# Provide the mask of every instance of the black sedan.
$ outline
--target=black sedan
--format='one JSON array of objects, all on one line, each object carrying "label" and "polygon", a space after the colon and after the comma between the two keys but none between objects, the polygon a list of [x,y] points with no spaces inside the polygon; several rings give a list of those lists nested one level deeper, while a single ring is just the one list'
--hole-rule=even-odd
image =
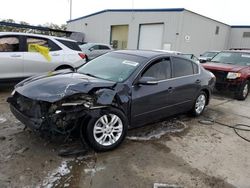
[{"label": "black sedan", "polygon": [[210,97],[215,81],[214,75],[200,66],[199,64],[180,56],[162,52],[150,51],[126,50],[111,52],[99,57],[89,62],[75,71],[69,70],[64,70],[45,74],[29,78],[19,83],[8,100],[12,113],[23,123],[32,129],[36,131],[53,133],[68,134],[75,130],[79,130],[81,134],[81,139],[86,139],[90,146],[97,151],[105,151],[113,149],[119,145],[125,137],[128,128],[132,128],[159,121],[169,116],[180,113],[191,112],[194,116],[198,116],[203,112],[205,107],[209,102]]}]

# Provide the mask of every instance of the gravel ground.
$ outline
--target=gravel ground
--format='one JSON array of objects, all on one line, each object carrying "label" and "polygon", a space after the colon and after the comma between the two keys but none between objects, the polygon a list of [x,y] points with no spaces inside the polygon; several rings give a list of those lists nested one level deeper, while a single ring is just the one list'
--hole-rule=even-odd
[{"label": "gravel ground", "polygon": [[[0,90],[0,187],[84,187],[107,187],[111,188],[128,187],[153,187],[154,183],[159,183],[169,185],[175,185],[181,187],[199,187],[203,188],[210,187],[226,188],[235,187],[247,188],[250,187],[250,144],[236,135],[233,129],[219,125],[218,123],[208,125],[200,123],[200,120],[209,118],[221,123],[225,123],[231,125],[242,123],[250,125],[250,97],[245,101],[240,101],[234,100],[231,96],[219,94],[214,95],[212,100],[202,117],[197,118],[193,118],[183,115],[167,119],[166,121],[129,131],[127,138],[123,144],[117,149],[110,152],[100,153],[96,153],[90,150],[84,155],[67,157],[68,158],[61,157],[57,154],[63,149],[68,148],[82,149],[81,144],[76,140],[65,141],[61,139],[56,139],[50,142],[47,138],[43,138],[27,129],[24,130],[24,126],[10,113],[6,98],[10,95],[11,89]],[[239,132],[239,133],[250,140],[250,132]]]}]

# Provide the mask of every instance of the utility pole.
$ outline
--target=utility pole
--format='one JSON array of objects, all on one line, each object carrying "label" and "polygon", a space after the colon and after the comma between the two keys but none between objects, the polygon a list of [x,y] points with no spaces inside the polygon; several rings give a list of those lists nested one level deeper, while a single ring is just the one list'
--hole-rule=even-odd
[{"label": "utility pole", "polygon": [[68,0],[70,1],[70,20],[72,20],[72,0]]}]

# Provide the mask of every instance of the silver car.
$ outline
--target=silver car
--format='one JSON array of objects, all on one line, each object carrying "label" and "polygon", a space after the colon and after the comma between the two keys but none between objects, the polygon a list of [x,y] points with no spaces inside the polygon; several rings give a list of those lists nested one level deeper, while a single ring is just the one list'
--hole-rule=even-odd
[{"label": "silver car", "polygon": [[79,46],[84,53],[85,53],[86,57],[87,60],[91,60],[97,57],[113,50],[113,49],[110,45],[106,44],[98,43],[88,43],[80,45]]}]

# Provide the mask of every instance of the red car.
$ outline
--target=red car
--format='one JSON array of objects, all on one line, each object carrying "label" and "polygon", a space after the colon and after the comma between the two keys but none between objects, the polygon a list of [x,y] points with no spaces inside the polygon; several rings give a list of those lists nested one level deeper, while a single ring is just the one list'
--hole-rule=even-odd
[{"label": "red car", "polygon": [[235,95],[235,98],[239,100],[245,100],[247,97],[249,92],[250,82],[250,50],[226,50],[228,51],[223,51],[218,53],[212,60],[206,63],[202,64],[204,68],[212,72],[216,77],[216,83],[215,87],[218,91],[222,90],[226,90],[233,91]]}]

